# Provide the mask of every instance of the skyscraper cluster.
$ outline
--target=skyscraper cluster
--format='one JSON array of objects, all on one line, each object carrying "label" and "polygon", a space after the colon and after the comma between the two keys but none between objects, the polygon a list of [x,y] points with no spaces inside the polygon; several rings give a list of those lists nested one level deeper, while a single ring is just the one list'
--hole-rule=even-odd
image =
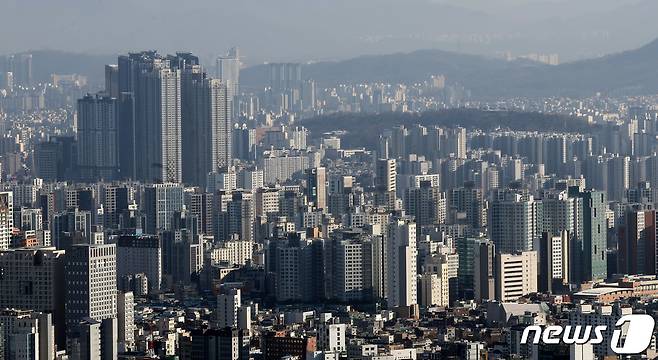
[{"label": "skyscraper cluster", "polygon": [[190,184],[205,185],[207,174],[230,166],[232,147],[232,98],[228,91],[229,82],[209,78],[202,68],[197,57],[189,53],[163,56],[153,50],[119,56],[118,66],[106,66],[106,88],[104,92],[95,96],[88,96],[78,101],[78,123],[79,159],[83,180],[100,180],[131,179],[149,182],[185,182]]}]

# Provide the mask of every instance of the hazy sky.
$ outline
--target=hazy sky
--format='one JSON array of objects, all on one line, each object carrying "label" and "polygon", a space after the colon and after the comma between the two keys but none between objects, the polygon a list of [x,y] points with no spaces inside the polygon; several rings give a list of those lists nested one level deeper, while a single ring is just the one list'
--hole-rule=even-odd
[{"label": "hazy sky", "polygon": [[654,20],[658,11],[658,1],[654,0],[231,0],[0,0],[0,24],[4,25],[0,53],[40,49],[53,49],[92,53],[115,53],[148,48],[169,52],[179,50],[191,50],[208,59],[224,52],[231,46],[239,45],[247,63],[257,63],[269,60],[317,60],[338,59],[373,53],[386,53],[424,48],[434,48],[492,55],[509,51],[515,54],[534,52],[557,53],[564,59],[582,58],[637,47],[658,37],[658,22]]}]

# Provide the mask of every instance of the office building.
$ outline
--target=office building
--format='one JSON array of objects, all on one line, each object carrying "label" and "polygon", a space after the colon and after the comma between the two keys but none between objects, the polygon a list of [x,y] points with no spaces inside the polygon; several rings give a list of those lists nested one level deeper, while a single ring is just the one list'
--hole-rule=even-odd
[{"label": "office building", "polygon": [[251,326],[251,307],[247,305],[243,305],[241,299],[241,293],[240,289],[232,289],[223,289],[221,293],[217,296],[216,316],[217,322],[217,327],[221,329],[224,328],[234,328],[244,331],[244,334],[248,336]]},{"label": "office building", "polygon": [[60,249],[68,249],[72,244],[88,243],[92,243],[92,216],[90,211],[81,211],[77,208],[73,208],[56,214],[53,219],[52,226],[52,242],[54,246]]},{"label": "office building", "polygon": [[0,266],[3,270],[3,275],[0,279],[0,308],[28,309],[53,314],[52,320],[57,332],[57,343],[61,348],[65,343],[65,297],[66,293],[65,278],[65,251],[51,248],[29,248],[0,251]]},{"label": "office building", "polygon": [[496,255],[496,292],[496,300],[503,302],[512,302],[517,300],[521,297],[538,291],[537,283],[538,279],[538,265],[537,252],[533,251],[521,252],[523,253],[511,254],[500,253]]},{"label": "office building", "polygon": [[242,330],[227,328],[221,329],[217,329],[195,330],[191,332],[189,337],[182,337],[180,345],[181,359],[198,360],[249,360],[249,336]]},{"label": "office building", "polygon": [[184,190],[182,186],[176,184],[168,183],[166,184],[156,184],[148,185],[144,190],[144,212],[146,216],[146,223],[145,230],[147,234],[158,234],[159,231],[164,231],[172,229],[173,216],[175,212],[179,212],[183,210],[184,204]]},{"label": "office building", "polygon": [[106,245],[74,245],[66,255],[66,303],[65,308],[67,332],[75,332],[79,330],[79,326],[85,319],[89,318],[99,321],[106,319],[115,319],[117,315],[117,288],[116,265],[116,245],[111,243]]},{"label": "office building", "polygon": [[[117,279],[121,279],[128,275],[144,274],[148,281],[149,293],[157,293],[161,290],[163,269],[162,264],[162,252],[161,241],[158,236],[150,235],[139,236],[133,235],[120,235],[116,240],[116,269]],[[130,289],[121,289],[127,291]]]},{"label": "office building", "polygon": [[117,321],[116,318],[107,318],[99,321],[88,317],[81,320],[77,325],[75,329],[69,336],[67,352],[72,360],[95,359],[106,360],[117,359],[118,353]]}]

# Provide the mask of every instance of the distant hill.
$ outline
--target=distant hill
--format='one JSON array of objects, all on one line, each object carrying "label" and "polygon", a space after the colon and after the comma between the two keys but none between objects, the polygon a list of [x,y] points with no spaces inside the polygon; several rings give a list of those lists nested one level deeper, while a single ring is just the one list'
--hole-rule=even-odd
[{"label": "distant hill", "polygon": [[[402,53],[386,55],[364,56],[348,60],[335,62],[322,62],[305,65],[303,71],[304,77],[314,79],[323,86],[330,86],[339,83],[372,82],[414,83],[428,79],[430,75],[445,74],[449,83],[459,83],[471,90],[476,97],[570,95],[590,95],[597,92],[616,94],[649,94],[658,93],[658,39],[640,48],[598,58],[552,66],[528,61],[508,61],[475,55],[469,55],[437,50],[422,50],[409,53]],[[258,88],[265,86],[264,82],[267,77],[267,65],[260,65],[243,70],[240,82],[247,87]]]},{"label": "distant hill", "polygon": [[[597,58],[551,66],[529,61],[508,61],[476,55],[471,55],[439,50],[421,50],[408,53],[363,56],[343,61],[314,63],[305,65],[303,71],[304,77],[314,79],[322,86],[330,86],[340,83],[373,82],[412,83],[427,80],[431,75],[444,74],[449,83],[459,83],[471,90],[473,95],[479,98],[487,98],[503,96],[587,96],[599,92],[616,95],[658,94],[658,39],[640,48]],[[68,74],[76,73],[88,76],[91,86],[102,86],[104,79],[104,64],[116,63],[116,55],[93,55],[47,50],[33,51],[33,74],[36,81],[48,81],[52,73]],[[244,69],[241,73],[241,84],[245,90],[258,90],[267,85],[267,65],[258,65]]]}]

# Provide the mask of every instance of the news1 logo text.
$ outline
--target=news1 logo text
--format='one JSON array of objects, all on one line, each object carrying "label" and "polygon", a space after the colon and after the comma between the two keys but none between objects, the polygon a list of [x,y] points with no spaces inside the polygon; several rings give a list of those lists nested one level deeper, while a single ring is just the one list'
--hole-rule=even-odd
[{"label": "news1 logo text", "polygon": [[[544,327],[537,325],[533,325],[525,328],[522,335],[521,344],[538,344],[542,342],[545,344],[558,344],[563,343],[568,345],[575,344],[601,344],[604,340],[604,334],[607,329],[607,325],[565,326],[553,325]],[[644,352],[650,345],[653,333],[655,322],[652,316],[644,314],[630,314],[621,317],[616,323],[610,343],[610,347],[616,354],[625,355],[639,354]],[[533,334],[532,338],[529,337],[532,332]]]}]

